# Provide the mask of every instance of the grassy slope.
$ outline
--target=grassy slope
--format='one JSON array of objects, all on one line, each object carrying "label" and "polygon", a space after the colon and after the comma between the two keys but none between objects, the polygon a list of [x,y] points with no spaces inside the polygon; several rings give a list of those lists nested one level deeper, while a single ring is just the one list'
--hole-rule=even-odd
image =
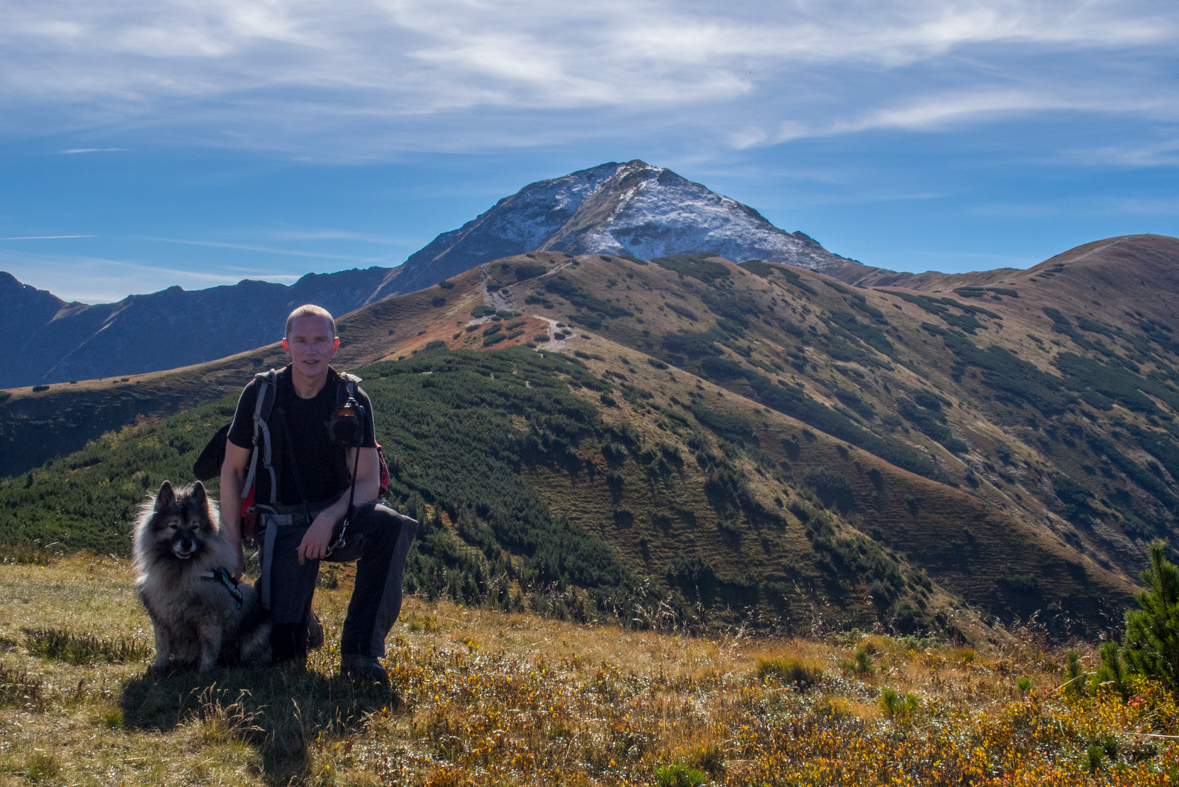
[{"label": "grassy slope", "polygon": [[[1179,778],[1179,706],[1156,685],[1140,682],[1129,705],[1115,695],[1074,698],[1061,691],[1063,653],[1044,648],[1028,630],[989,653],[879,636],[823,636],[804,639],[697,638],[673,630],[640,632],[559,622],[545,616],[543,605],[512,614],[410,596],[390,639],[387,659],[395,693],[353,689],[338,678],[338,638],[352,584],[346,575],[315,599],[328,636],[326,648],[312,653],[307,670],[219,668],[206,675],[152,673],[149,622],[136,600],[127,561],[79,556],[47,564],[0,566],[0,785],[50,784],[431,785],[613,785],[658,783],[675,769],[702,771],[713,784],[839,785],[922,784],[1166,785]],[[70,637],[78,646],[67,654],[51,646]],[[900,697],[888,711],[882,699],[887,689]],[[1082,663],[1092,670],[1097,654],[1085,649]],[[857,652],[871,673],[856,669]]]},{"label": "grassy slope", "polygon": [[[677,448],[688,469],[669,485],[651,478],[657,458],[628,455],[611,487],[597,434],[575,450],[601,470],[591,479],[541,464],[522,476],[551,509],[594,534],[635,577],[648,576],[665,589],[678,582],[685,603],[704,595],[734,605],[754,597],[746,574],[758,581],[757,604],[769,611],[782,585],[795,624],[812,605],[834,599],[857,620],[872,611],[867,563],[851,555],[860,532],[898,551],[866,549],[900,572],[903,598],[886,598],[884,614],[915,598],[914,570],[921,567],[948,593],[1010,617],[1055,604],[1060,616],[1099,617],[1099,598],[1120,605],[1147,541],[1175,531],[1167,496],[1175,487],[1166,455],[1176,357],[1167,329],[1175,322],[1164,300],[1174,282],[1175,241],[1147,236],[1081,247],[1027,272],[1004,273],[998,280],[958,278],[919,290],[831,287],[817,273],[743,270],[727,263],[685,260],[643,265],[627,259],[534,254],[480,267],[442,286],[371,306],[344,319],[342,365],[406,357],[437,340],[453,348],[483,349],[489,319],[471,320],[471,308],[485,304],[524,313],[501,323],[514,337],[491,350],[547,334],[541,346],[582,355],[596,377],[612,385],[614,406],[603,406],[598,392],[579,389],[609,427],[630,426],[648,449]],[[781,530],[758,524],[766,515],[709,496],[705,485],[732,470],[764,509],[783,517]],[[1069,355],[1100,359],[1117,386],[1098,396],[1062,376],[1059,363]],[[992,346],[1011,350],[1030,365],[961,363]],[[1048,406],[1035,397],[1044,380],[1067,382]],[[1126,387],[1127,380],[1152,390],[1147,408]],[[546,275],[517,280],[522,266],[542,266]],[[701,577],[696,557],[708,564],[702,591],[689,579]],[[878,458],[882,454],[924,474],[924,478]],[[577,325],[560,341],[555,324]],[[825,500],[824,524],[810,518]],[[1138,444],[1155,434],[1153,455]],[[738,416],[728,427],[715,414]],[[1043,310],[1059,309],[1063,323]]]},{"label": "grassy slope", "polygon": [[[974,639],[981,635],[977,621],[896,554],[855,536],[837,512],[821,511],[817,499],[772,463],[760,466],[733,445],[720,442],[673,408],[670,390],[690,399],[682,387],[658,385],[668,397],[665,410],[654,398],[627,402],[625,393],[562,356],[518,349],[489,353],[430,351],[409,360],[360,368],[381,418],[377,429],[394,473],[393,498],[423,521],[408,580],[410,589],[474,602],[493,594],[503,608],[518,607],[521,591],[543,589],[557,597],[566,582],[591,591],[562,613],[577,618],[607,615],[630,621],[662,603],[667,613],[702,626],[723,624],[746,607],[765,616],[761,626],[800,628],[825,604],[836,603],[845,625],[892,619],[910,606],[902,628],[957,628]],[[205,440],[232,411],[232,396],[161,421],[111,433],[66,460],[57,460],[0,490],[6,506],[0,520],[9,540],[126,555],[136,503],[164,478],[183,480]],[[883,581],[889,600],[873,605],[866,592],[872,579]],[[815,438],[813,450],[843,459],[827,439]],[[731,416],[749,416],[748,403],[736,401]],[[797,426],[778,424],[779,433],[799,439]],[[616,406],[597,411],[602,396],[616,396]],[[813,531],[824,522],[830,533],[819,541]],[[701,389],[720,398],[721,390],[701,382]],[[818,567],[816,549],[830,554]],[[848,468],[863,461],[848,455]]]}]

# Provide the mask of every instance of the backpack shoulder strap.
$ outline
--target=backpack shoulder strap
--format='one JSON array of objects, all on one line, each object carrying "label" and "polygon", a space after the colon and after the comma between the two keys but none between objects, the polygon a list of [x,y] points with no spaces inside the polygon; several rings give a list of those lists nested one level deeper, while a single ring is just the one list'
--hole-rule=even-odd
[{"label": "backpack shoulder strap", "polygon": [[[339,383],[337,391],[337,400],[336,404],[337,410],[343,408],[349,397],[358,401],[358,387],[362,379],[355,375],[344,372],[337,372]],[[372,419],[372,413],[366,411],[362,406],[361,410],[365,419]]]},{"label": "backpack shoulder strap", "polygon": [[248,476],[241,493],[244,500],[254,484],[259,457],[261,457],[263,466],[270,476],[270,503],[274,504],[277,499],[278,485],[272,455],[272,441],[267,421],[275,400],[277,391],[277,370],[273,369],[255,376],[257,395],[254,413],[254,426],[253,449]]},{"label": "backpack shoulder strap", "polygon": [[[340,383],[337,396],[337,408],[343,407],[348,397],[357,398],[357,388],[362,379],[349,373],[338,373]],[[376,443],[378,463],[379,495],[383,497],[388,492],[390,484],[390,473],[380,444]],[[367,413],[365,417],[372,419],[372,413]],[[375,423],[374,425],[374,438],[375,436]]]},{"label": "backpack shoulder strap", "polygon": [[337,408],[342,407],[349,397],[356,398],[358,385],[363,379],[349,373],[343,372],[337,372],[339,383],[337,394]]}]

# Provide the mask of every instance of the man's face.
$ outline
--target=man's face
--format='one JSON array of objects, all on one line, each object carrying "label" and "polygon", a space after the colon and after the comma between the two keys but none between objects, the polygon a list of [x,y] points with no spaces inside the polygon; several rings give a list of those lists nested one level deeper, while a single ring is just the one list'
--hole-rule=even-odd
[{"label": "man's face", "polygon": [[301,315],[293,320],[289,333],[283,340],[284,351],[291,357],[294,372],[307,377],[318,377],[326,373],[330,362],[337,352],[339,345],[339,337],[333,337],[329,321],[322,317],[311,315]]}]

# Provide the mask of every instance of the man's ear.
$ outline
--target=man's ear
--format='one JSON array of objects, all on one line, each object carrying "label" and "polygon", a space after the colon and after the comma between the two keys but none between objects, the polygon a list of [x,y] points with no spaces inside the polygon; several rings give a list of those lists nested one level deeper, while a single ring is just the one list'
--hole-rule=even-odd
[{"label": "man's ear", "polygon": [[338,351],[340,340],[338,336],[335,336],[333,343],[333,348],[332,352],[334,353]]},{"label": "man's ear", "polygon": [[281,342],[283,349],[285,353],[290,354],[289,345],[287,339],[284,337]]}]

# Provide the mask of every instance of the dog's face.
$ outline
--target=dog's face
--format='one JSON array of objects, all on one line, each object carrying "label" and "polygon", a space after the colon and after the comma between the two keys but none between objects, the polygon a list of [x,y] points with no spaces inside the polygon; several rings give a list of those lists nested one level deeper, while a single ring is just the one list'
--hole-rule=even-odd
[{"label": "dog's face", "polygon": [[199,554],[216,531],[204,486],[198,482],[190,489],[174,490],[170,482],[165,481],[156,496],[151,519],[149,525],[153,542],[158,551],[172,556],[180,560],[188,560]]}]

